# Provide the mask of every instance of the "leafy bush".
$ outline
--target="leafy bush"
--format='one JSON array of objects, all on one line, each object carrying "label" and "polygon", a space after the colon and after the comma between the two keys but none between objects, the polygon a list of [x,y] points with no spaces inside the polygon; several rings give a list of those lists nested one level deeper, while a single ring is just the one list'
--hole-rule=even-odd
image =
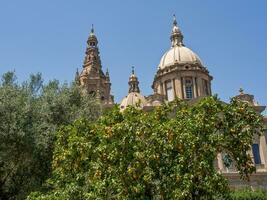
[{"label": "leafy bush", "polygon": [[247,189],[245,190],[238,190],[231,193],[231,196],[232,200],[267,200],[267,190],[258,190],[254,191]]}]

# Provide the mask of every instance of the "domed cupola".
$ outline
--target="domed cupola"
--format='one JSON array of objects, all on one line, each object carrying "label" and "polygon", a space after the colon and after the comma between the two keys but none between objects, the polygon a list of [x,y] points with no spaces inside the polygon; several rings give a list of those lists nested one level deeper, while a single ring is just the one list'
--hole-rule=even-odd
[{"label": "domed cupola", "polygon": [[158,70],[155,76],[154,81],[152,86],[154,93],[164,95],[168,101],[173,101],[176,97],[182,99],[191,99],[196,98],[202,96],[206,96],[211,95],[211,83],[212,78],[209,74],[209,71],[205,68],[197,54],[195,53],[184,45],[183,40],[184,37],[179,27],[178,27],[176,19],[174,14],[173,25],[170,38],[171,40],[171,48],[166,52],[163,55],[158,66]]},{"label": "domed cupola", "polygon": [[139,83],[138,79],[134,71],[134,68],[132,68],[132,74],[130,75],[128,85],[129,83],[129,88],[128,95],[124,98],[123,99],[120,105],[120,110],[122,111],[128,107],[129,106],[134,106],[138,108],[143,109],[147,104],[147,102],[144,96],[140,94]]},{"label": "domed cupola", "polygon": [[177,22],[174,14],[173,25],[171,36],[170,38],[172,43],[172,47],[179,46],[184,46],[183,43],[183,35],[181,31],[177,25]]},{"label": "domed cupola", "polygon": [[98,41],[96,36],[94,32],[94,26],[92,25],[91,31],[87,41],[88,46],[92,48],[97,48]]}]

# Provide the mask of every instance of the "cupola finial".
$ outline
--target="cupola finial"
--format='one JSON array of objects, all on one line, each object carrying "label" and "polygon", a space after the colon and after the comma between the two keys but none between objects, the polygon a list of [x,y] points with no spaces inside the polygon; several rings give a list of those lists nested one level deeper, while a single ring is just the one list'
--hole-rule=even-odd
[{"label": "cupola finial", "polygon": [[107,67],[106,72],[106,77],[109,77],[109,71]]},{"label": "cupola finial", "polygon": [[173,14],[173,25],[176,26],[177,26],[176,16],[177,15]]},{"label": "cupola finial", "polygon": [[137,76],[135,75],[135,71],[133,65],[132,67],[132,73],[130,77],[129,78],[129,83],[128,81],[129,87],[129,93],[134,92],[140,93],[139,84],[139,82]]},{"label": "cupola finial", "polygon": [[177,24],[177,22],[175,14],[173,16],[173,25],[172,29],[171,36],[172,47],[177,46],[184,46],[183,43],[183,35],[179,28]]},{"label": "cupola finial", "polygon": [[239,92],[242,96],[244,93],[244,89],[242,87],[239,89]]},{"label": "cupola finial", "polygon": [[94,24],[91,25],[91,30],[87,41],[88,45],[89,46],[95,48],[96,48],[98,43],[97,38],[95,34],[94,28]]},{"label": "cupola finial", "polygon": [[94,32],[94,25],[92,23],[91,30],[92,35]]},{"label": "cupola finial", "polygon": [[133,65],[132,67],[132,75],[136,74],[135,73],[135,70]]}]

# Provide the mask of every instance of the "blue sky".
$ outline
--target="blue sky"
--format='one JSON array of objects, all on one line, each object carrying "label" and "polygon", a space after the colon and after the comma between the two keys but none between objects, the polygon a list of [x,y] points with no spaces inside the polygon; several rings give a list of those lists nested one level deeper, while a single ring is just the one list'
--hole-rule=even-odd
[{"label": "blue sky", "polygon": [[109,68],[112,84],[112,91],[118,103],[127,93],[128,87],[127,82],[131,70],[131,66],[135,66],[140,83],[141,90],[144,95],[152,93],[151,85],[159,62],[162,55],[170,46],[170,34],[173,14],[176,14],[178,23],[184,35],[184,44],[197,53],[214,78],[212,83],[213,93],[217,93],[222,100],[228,101],[230,97],[236,95],[241,86],[247,92],[255,95],[257,101],[263,105],[267,105],[266,79],[267,73],[267,0],[261,0],[254,1],[248,0],[227,0],[221,1],[207,0],[203,1],[195,0],[177,0],[173,1],[151,0],[96,0],[92,1],[86,0],[67,1],[63,0],[0,0],[0,75],[9,70],[15,70],[20,82],[26,79],[30,73],[41,72],[45,80],[58,79],[62,82],[73,80],[76,68],[81,69],[86,45],[92,22],[98,37],[103,69]]}]

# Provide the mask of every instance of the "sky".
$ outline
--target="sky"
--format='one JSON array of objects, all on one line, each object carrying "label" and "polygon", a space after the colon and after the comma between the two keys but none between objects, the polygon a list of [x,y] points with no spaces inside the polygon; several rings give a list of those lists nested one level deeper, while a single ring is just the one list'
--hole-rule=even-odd
[{"label": "sky", "polygon": [[24,81],[33,73],[41,72],[45,81],[57,79],[63,82],[69,82],[73,80],[77,68],[81,71],[86,47],[86,41],[93,23],[99,42],[99,47],[103,70],[109,69],[112,85],[112,93],[115,97],[115,101],[119,103],[128,91],[128,78],[131,72],[131,66],[135,67],[140,84],[140,88],[143,95],[148,95],[152,93],[151,85],[161,57],[170,47],[170,36],[173,14],[175,14],[180,28],[183,32],[185,45],[197,53],[214,78],[212,82],[212,93],[218,95],[222,100],[228,102],[229,98],[237,95],[240,87],[247,93],[253,94],[260,105],[267,105],[267,91],[266,87],[267,69],[267,0],[226,0],[222,1],[206,0],[167,0],[82,0],[70,1],[64,0],[0,0],[0,75],[10,70],[15,71],[19,81]]}]

